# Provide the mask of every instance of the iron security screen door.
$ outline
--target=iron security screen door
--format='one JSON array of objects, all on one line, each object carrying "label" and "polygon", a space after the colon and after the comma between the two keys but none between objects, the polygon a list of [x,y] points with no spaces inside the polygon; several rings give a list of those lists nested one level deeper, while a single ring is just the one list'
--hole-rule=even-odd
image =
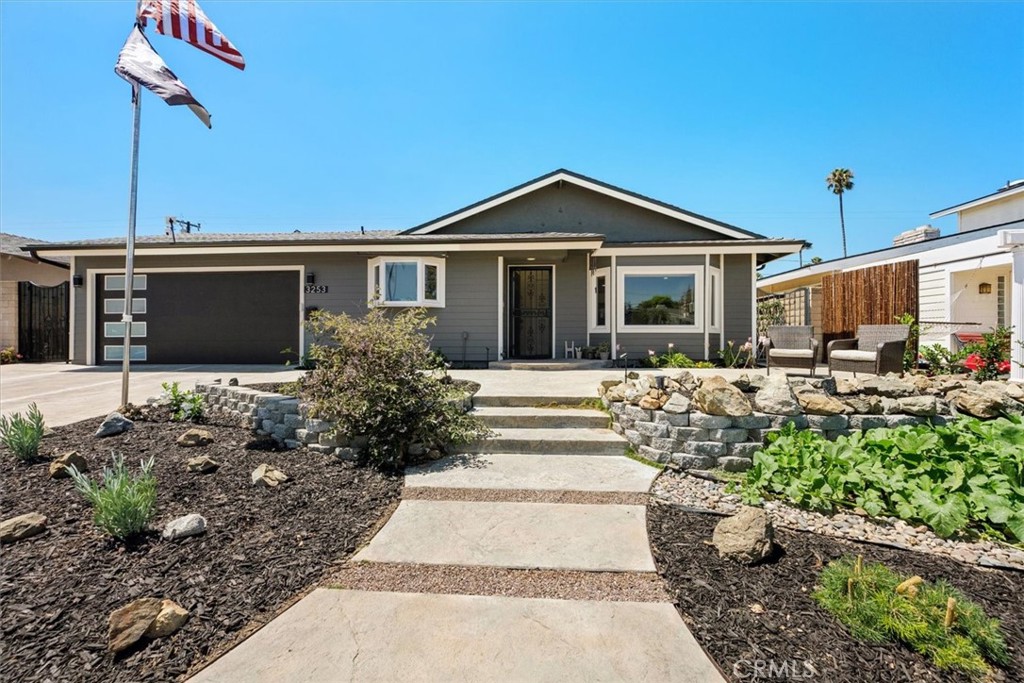
[{"label": "iron security screen door", "polygon": [[511,358],[531,359],[552,358],[552,268],[548,266],[531,266],[529,267],[513,267],[509,269],[510,353]]}]

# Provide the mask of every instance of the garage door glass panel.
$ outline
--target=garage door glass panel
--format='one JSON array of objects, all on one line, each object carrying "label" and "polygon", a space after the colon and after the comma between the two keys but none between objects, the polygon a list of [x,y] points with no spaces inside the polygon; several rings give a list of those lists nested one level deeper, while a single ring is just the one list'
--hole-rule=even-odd
[{"label": "garage door glass panel", "polygon": [[[104,314],[124,314],[125,304],[123,297],[113,299],[104,299]],[[132,314],[145,314],[147,311],[147,302],[145,298],[133,298],[132,303]]]},{"label": "garage door glass panel", "polygon": [[[125,291],[125,275],[106,275],[104,282],[104,289],[108,291]],[[144,274],[137,274],[133,276],[133,291],[147,290],[147,276]]]},{"label": "garage door glass panel", "polygon": [[[104,345],[104,361],[123,361],[123,345]],[[144,345],[132,345],[130,348],[130,361],[147,361],[147,347]]]},{"label": "garage door glass panel", "polygon": [[[123,338],[124,334],[124,322],[106,322],[104,325],[104,336],[110,338]],[[143,338],[147,336],[147,322],[132,322],[131,335],[134,338]]]}]

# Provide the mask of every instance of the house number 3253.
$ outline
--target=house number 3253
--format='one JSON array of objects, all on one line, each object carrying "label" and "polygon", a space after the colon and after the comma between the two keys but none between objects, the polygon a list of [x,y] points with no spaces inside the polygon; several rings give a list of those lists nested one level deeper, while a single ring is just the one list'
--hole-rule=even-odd
[{"label": "house number 3253", "polygon": [[328,293],[328,285],[305,285],[305,294],[324,294]]}]

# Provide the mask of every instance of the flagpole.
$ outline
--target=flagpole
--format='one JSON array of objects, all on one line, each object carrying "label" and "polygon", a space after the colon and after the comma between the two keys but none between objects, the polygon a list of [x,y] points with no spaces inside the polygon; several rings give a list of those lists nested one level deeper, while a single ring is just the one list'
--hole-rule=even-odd
[{"label": "flagpole", "polygon": [[129,401],[130,358],[134,269],[134,255],[136,224],[138,173],[141,108],[141,84],[133,83],[133,126],[131,160],[129,211],[126,251],[124,312],[121,317],[124,325],[121,405],[126,406]]}]

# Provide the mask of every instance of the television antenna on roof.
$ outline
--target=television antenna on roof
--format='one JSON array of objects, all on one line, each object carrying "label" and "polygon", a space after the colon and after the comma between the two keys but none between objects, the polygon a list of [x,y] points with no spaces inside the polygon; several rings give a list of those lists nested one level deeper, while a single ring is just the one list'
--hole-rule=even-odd
[{"label": "television antenna on roof", "polygon": [[165,234],[172,238],[172,242],[176,242],[175,233],[175,225],[179,226],[182,233],[187,234],[191,234],[193,228],[198,232],[201,228],[201,224],[197,222],[193,223],[187,220],[179,219],[173,216],[167,216],[165,220],[166,223]]}]

